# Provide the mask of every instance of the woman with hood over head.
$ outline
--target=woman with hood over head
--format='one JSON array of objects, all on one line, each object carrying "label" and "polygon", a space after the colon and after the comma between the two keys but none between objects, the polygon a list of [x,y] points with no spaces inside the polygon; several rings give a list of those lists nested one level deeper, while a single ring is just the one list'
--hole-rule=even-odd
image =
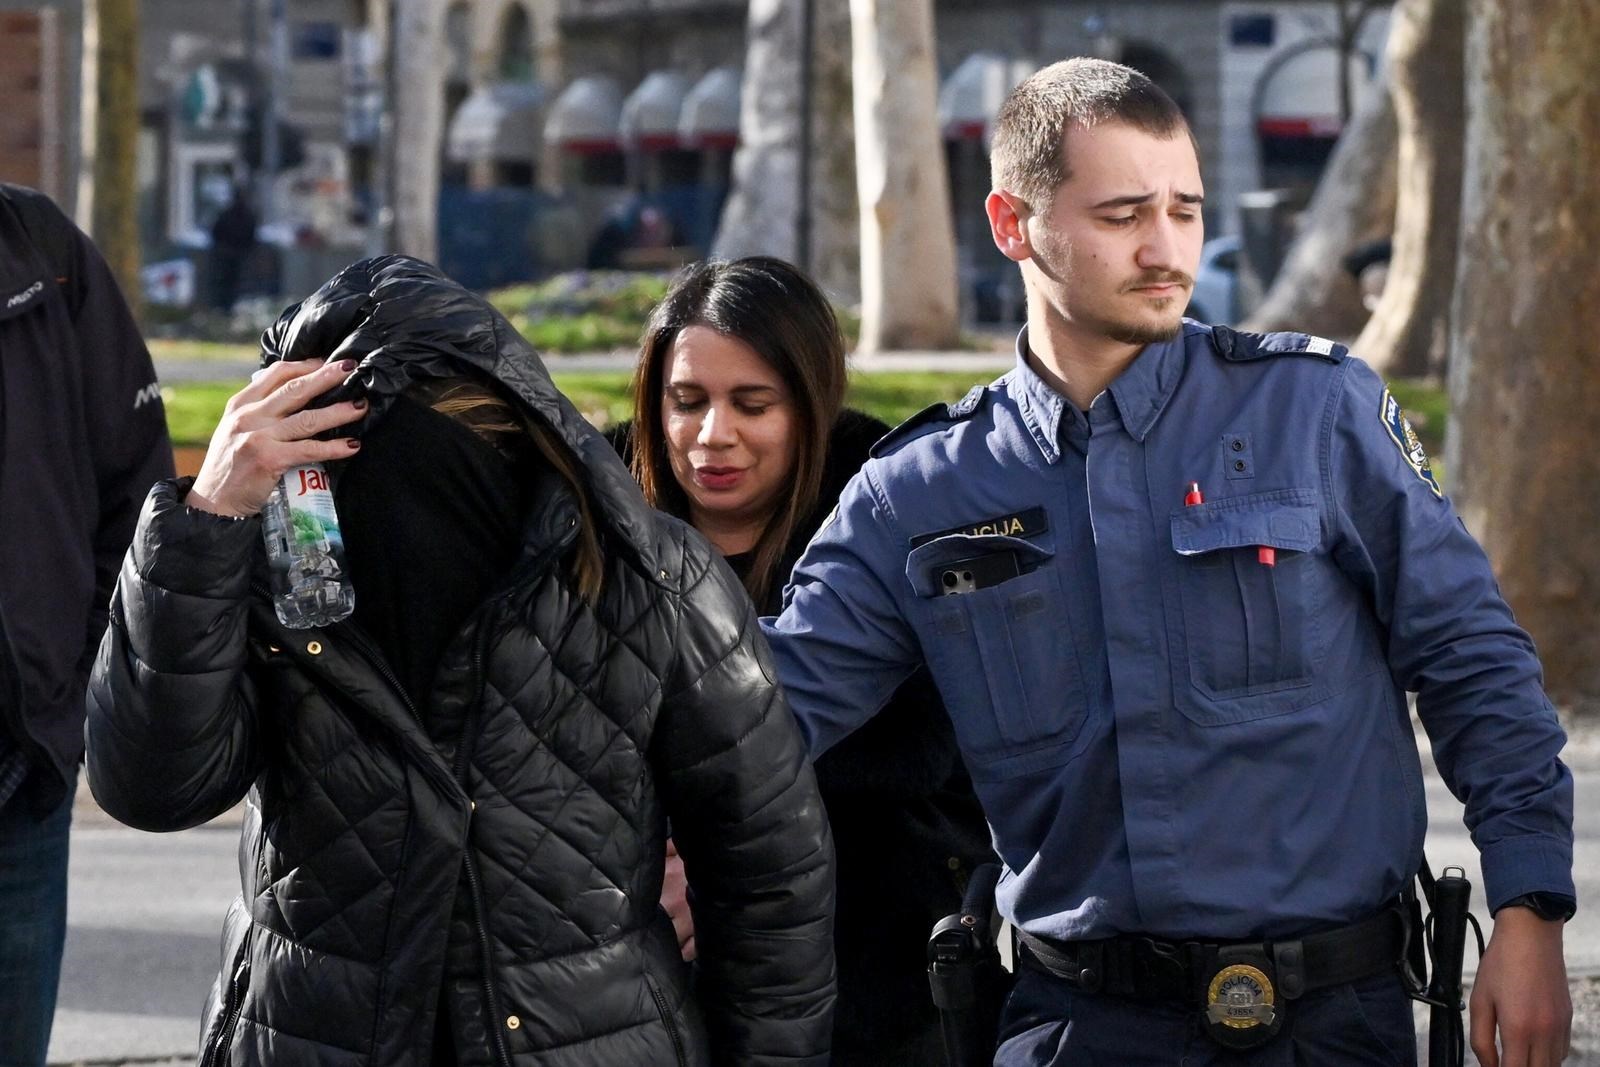
[{"label": "woman with hood over head", "polygon": [[[231,399],[196,480],[160,483],[150,494],[124,564],[89,692],[88,773],[98,803],[126,824],[157,832],[194,826],[248,798],[240,854],[243,894],[225,920],[222,966],[202,1027],[201,1063],[237,1067],[662,1067],[826,1064],[833,998],[831,840],[810,767],[739,582],[699,534],[645,506],[625,466],[554,387],[539,357],[485,301],[414,259],[386,257],[353,265],[284,316],[263,337],[265,371]],[[270,604],[259,514],[282,471],[311,461],[329,464],[356,603],[352,618],[319,630],[283,627]],[[670,921],[659,908],[668,817],[695,894],[699,961],[692,992]]]}]

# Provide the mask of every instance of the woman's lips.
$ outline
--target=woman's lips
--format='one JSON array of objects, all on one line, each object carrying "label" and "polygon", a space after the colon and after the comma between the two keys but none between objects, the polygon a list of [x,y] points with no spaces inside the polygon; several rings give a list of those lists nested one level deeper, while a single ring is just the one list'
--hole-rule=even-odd
[{"label": "woman's lips", "polygon": [[745,473],[744,469],[725,467],[700,467],[695,469],[695,480],[703,487],[710,490],[727,490],[735,487],[742,479]]}]

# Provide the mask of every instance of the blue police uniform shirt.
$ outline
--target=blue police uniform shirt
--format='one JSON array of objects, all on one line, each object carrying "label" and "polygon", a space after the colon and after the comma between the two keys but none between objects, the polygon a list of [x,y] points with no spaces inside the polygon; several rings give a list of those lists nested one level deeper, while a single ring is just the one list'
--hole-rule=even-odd
[{"label": "blue police uniform shirt", "polygon": [[[1082,939],[1122,933],[1236,939],[1297,935],[1365,919],[1399,891],[1420,864],[1426,820],[1422,776],[1404,691],[1413,690],[1444,781],[1465,804],[1491,908],[1535,890],[1572,896],[1572,777],[1557,756],[1564,742],[1531,642],[1501,598],[1486,558],[1440,493],[1413,434],[1379,377],[1337,345],[1304,334],[1248,335],[1186,321],[1178,339],[1148,346],[1083,414],[1028,367],[1025,330],[1014,369],[946,411],[925,413],[882,440],[795,568],[780,617],[762,620],[786,694],[815,756],[870,718],[918,663],[934,673],[1006,868],[998,894],[1002,914],[1033,934]],[[987,572],[974,591],[940,596],[946,570]],[[1199,482],[1205,503],[1185,506],[1188,482]]]}]

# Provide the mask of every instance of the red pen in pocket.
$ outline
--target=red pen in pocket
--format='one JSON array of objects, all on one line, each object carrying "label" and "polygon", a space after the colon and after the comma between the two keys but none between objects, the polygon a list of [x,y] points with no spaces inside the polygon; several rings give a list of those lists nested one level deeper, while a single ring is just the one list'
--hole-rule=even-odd
[{"label": "red pen in pocket", "polygon": [[[1200,505],[1205,503],[1203,493],[1197,481],[1189,481],[1183,501],[1186,507]],[[1258,561],[1261,565],[1272,567],[1276,565],[1276,556],[1275,547],[1263,545],[1257,547]]]}]

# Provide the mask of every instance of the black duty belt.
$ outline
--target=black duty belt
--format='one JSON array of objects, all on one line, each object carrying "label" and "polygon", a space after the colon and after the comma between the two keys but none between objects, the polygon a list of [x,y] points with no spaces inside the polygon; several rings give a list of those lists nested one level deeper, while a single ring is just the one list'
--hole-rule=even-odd
[{"label": "black duty belt", "polygon": [[1226,1046],[1244,1048],[1258,1044],[1279,1030],[1287,1004],[1309,992],[1351,982],[1397,967],[1405,953],[1412,928],[1398,903],[1370,919],[1349,926],[1297,939],[1251,942],[1174,941],[1130,935],[1098,940],[1059,941],[1020,932],[1023,965],[1053,975],[1085,993],[1110,995],[1150,1002],[1162,1002],[1203,1011],[1211,1035]]}]

